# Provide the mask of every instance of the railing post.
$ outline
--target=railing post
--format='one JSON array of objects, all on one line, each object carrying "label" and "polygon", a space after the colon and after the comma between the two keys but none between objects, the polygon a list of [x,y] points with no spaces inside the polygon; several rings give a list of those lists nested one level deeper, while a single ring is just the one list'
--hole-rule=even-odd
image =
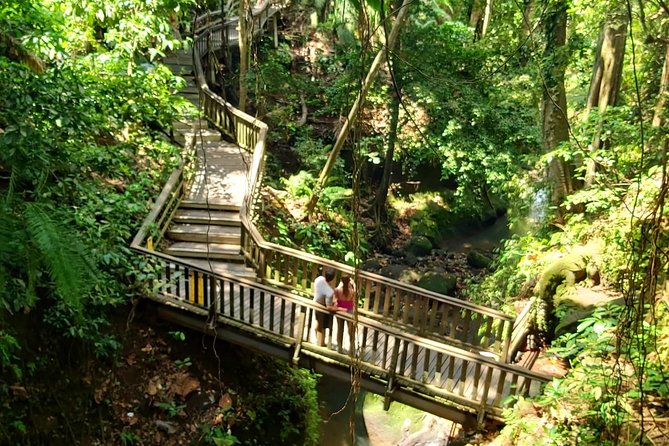
[{"label": "railing post", "polygon": [[292,360],[293,365],[297,366],[299,362],[299,358],[302,344],[304,337],[304,331],[306,324],[306,313],[308,310],[303,307],[298,316],[298,330]]},{"label": "railing post", "polygon": [[510,362],[510,358],[508,358],[513,328],[513,320],[508,320],[503,323],[507,324],[505,326],[504,335],[502,340],[503,342],[503,346],[500,359],[506,363]]},{"label": "railing post", "polygon": [[492,379],[492,367],[488,366],[488,370],[486,375],[483,392],[477,416],[477,422],[478,426],[482,426],[484,421],[487,407],[487,397],[491,383]]},{"label": "railing post", "polygon": [[384,397],[384,405],[383,407],[385,411],[389,410],[390,404],[392,400],[392,394],[394,390],[395,384],[395,378],[397,365],[399,354],[399,350],[401,341],[395,338],[395,344],[394,344],[391,356],[391,362],[388,373],[388,380]]}]

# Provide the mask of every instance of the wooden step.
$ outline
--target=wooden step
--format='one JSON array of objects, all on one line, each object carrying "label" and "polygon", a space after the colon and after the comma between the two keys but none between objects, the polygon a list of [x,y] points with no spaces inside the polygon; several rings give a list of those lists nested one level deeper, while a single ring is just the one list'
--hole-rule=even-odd
[{"label": "wooden step", "polygon": [[235,211],[238,213],[240,210],[240,206],[231,203],[225,200],[219,199],[212,197],[208,202],[205,200],[192,200],[186,199],[182,200],[180,204],[180,208],[185,209],[209,209],[227,211]]},{"label": "wooden step", "polygon": [[216,273],[231,276],[229,275],[254,279],[258,277],[254,269],[247,267],[242,263],[234,263],[216,260],[207,261],[206,259],[190,259],[189,263],[197,266],[202,269]]},{"label": "wooden step", "polygon": [[195,118],[191,120],[175,121],[171,124],[175,130],[182,131],[194,131],[200,129],[210,131],[215,131],[210,129],[208,122],[205,118],[199,119]]},{"label": "wooden step", "polygon": [[192,85],[186,85],[185,87],[180,90],[180,94],[199,94],[199,92],[196,86]]},{"label": "wooden step", "polygon": [[220,133],[206,129],[199,130],[195,129],[191,129],[187,130],[177,130],[174,135],[175,140],[181,144],[185,144],[186,140],[194,140],[198,143],[209,142],[220,142],[222,138]]},{"label": "wooden step", "polygon": [[207,258],[221,260],[226,260],[234,262],[243,262],[244,259],[240,252],[240,245],[227,244],[192,242],[175,242],[164,251],[168,254],[177,257],[196,258],[205,259]]},{"label": "wooden step", "polygon": [[178,223],[203,224],[212,224],[224,226],[235,226],[239,227],[241,225],[239,213],[235,211],[224,211],[201,209],[185,209],[179,208],[175,214],[172,221]]},{"label": "wooden step", "polygon": [[183,77],[187,76],[191,76],[193,72],[193,69],[191,65],[179,64],[173,63],[173,64],[162,62],[170,69],[174,75]]},{"label": "wooden step", "polygon": [[200,224],[188,224],[178,223],[170,225],[167,234],[171,240],[182,241],[228,244],[232,245],[236,244],[239,245],[241,237],[241,231],[240,227],[224,226]]}]

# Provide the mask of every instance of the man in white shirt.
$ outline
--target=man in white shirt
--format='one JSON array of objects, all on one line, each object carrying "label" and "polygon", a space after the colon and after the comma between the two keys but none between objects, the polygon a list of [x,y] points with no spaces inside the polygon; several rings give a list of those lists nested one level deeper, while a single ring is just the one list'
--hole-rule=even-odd
[{"label": "man in white shirt", "polygon": [[325,329],[332,329],[333,316],[331,312],[335,312],[337,308],[334,302],[334,291],[333,286],[336,273],[332,268],[326,268],[323,275],[319,276],[314,280],[313,287],[314,294],[313,301],[325,307],[326,311],[316,311],[316,321],[315,328],[318,345],[325,346]]}]

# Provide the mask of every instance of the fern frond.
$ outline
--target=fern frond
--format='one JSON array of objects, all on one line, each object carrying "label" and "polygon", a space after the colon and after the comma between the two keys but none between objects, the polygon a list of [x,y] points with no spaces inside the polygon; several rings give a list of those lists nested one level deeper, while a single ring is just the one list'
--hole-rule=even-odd
[{"label": "fern frond", "polygon": [[26,204],[25,213],[26,223],[32,242],[40,255],[41,261],[55,284],[57,294],[68,304],[76,308],[80,307],[82,299],[90,290],[97,278],[97,272],[88,259],[83,248],[83,244],[74,233],[52,219],[44,206],[36,203]]}]

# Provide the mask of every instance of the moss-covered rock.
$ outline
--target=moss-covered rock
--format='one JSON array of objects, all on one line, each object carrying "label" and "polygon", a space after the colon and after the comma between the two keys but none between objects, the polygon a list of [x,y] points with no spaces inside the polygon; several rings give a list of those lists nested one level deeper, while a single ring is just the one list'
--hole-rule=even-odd
[{"label": "moss-covered rock", "polygon": [[451,295],[455,291],[457,284],[457,279],[454,275],[446,273],[438,273],[428,272],[421,277],[418,282],[418,286],[428,290],[447,295]]},{"label": "moss-covered rock", "polygon": [[416,236],[412,237],[406,246],[406,251],[407,251],[417,256],[425,256],[430,254],[433,247],[432,243],[427,237],[423,236]]},{"label": "moss-covered rock", "polygon": [[474,268],[479,268],[479,269],[491,267],[490,266],[492,262],[492,259],[484,254],[476,250],[471,250],[467,255],[467,260],[468,264]]}]

